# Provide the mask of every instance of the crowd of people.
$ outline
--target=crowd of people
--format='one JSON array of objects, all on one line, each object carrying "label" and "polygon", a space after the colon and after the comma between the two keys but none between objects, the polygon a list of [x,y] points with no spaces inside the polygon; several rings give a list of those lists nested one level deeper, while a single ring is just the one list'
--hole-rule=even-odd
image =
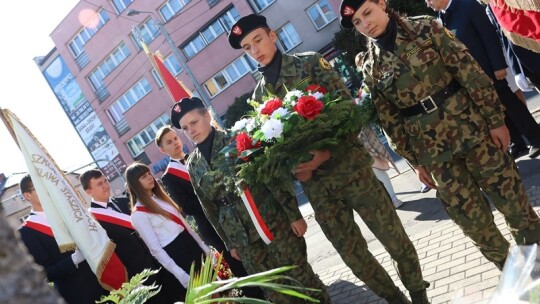
[{"label": "crowd of people", "polygon": [[[367,51],[356,58],[371,93],[381,125],[393,149],[411,165],[426,190],[434,189],[448,215],[464,232],[486,258],[502,270],[510,245],[495,224],[486,196],[504,216],[517,245],[540,243],[540,220],[530,204],[514,160],[518,153],[508,153],[508,148],[530,145],[527,152],[532,159],[540,154],[540,133],[527,108],[510,89],[505,79],[507,65],[503,55],[502,40],[491,23],[480,25],[492,39],[483,48],[471,45],[483,41],[469,25],[482,22],[477,13],[484,8],[474,0],[425,0],[428,6],[439,12],[439,20],[428,16],[405,17],[392,10],[384,0],[341,0],[340,25],[368,37]],[[214,255],[211,247],[223,254],[235,276],[244,276],[288,265],[298,266],[285,273],[303,288],[302,292],[324,303],[332,302],[326,288],[308,262],[305,235],[307,226],[294,195],[269,184],[240,184],[242,195],[226,187],[225,178],[236,175],[236,168],[220,151],[234,139],[213,122],[212,114],[198,97],[183,98],[172,106],[170,117],[172,126],[161,127],[154,140],[161,152],[170,157],[170,162],[161,178],[157,180],[146,165],[136,162],[127,167],[125,175],[128,198],[111,197],[110,184],[100,170],[92,169],[80,174],[81,186],[92,199],[89,211],[116,245],[115,251],[131,277],[145,269],[160,269],[157,275],[146,282],[161,285],[161,291],[151,299],[151,303],[172,303],[184,299],[192,265],[199,270],[202,256]],[[395,210],[404,203],[397,198],[385,170],[395,165],[371,128],[364,128],[348,142],[333,148],[311,151],[312,159],[296,164],[289,179],[299,181],[313,208],[316,221],[352,273],[376,294],[390,303],[429,303],[428,290],[430,283],[424,280],[418,255]],[[252,14],[241,18],[232,27],[227,39],[231,47],[242,50],[258,62],[262,76],[253,93],[253,99],[260,102],[268,92],[283,98],[288,87],[307,79],[346,99],[354,99],[338,74],[319,53],[282,54],[276,45],[277,37],[264,16]],[[28,175],[20,183],[21,192],[32,205],[32,212],[20,230],[22,238],[37,263],[43,265],[49,279],[68,303],[93,303],[105,293],[78,250],[60,253],[49,227],[31,180]],[[408,296],[400,290],[380,262],[371,254],[353,213],[359,215],[390,255]],[[279,303],[299,303],[298,299],[271,289],[243,288],[243,295]],[[184,153],[183,144],[174,128],[182,131],[196,146],[190,154]],[[535,77],[522,79],[520,87],[535,85]],[[192,216],[196,223],[196,232],[184,216]],[[534,68],[523,62],[524,72]]]}]

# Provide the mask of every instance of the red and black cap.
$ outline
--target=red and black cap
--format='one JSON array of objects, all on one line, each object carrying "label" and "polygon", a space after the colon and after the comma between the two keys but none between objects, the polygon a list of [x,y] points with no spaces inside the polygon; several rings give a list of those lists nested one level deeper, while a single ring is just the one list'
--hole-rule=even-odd
[{"label": "red and black cap", "polygon": [[178,129],[182,129],[179,122],[182,117],[189,112],[195,109],[199,108],[203,108],[205,107],[201,99],[194,97],[189,98],[183,98],[178,102],[174,104],[171,110],[171,124]]},{"label": "red and black cap", "polygon": [[354,28],[354,25],[352,23],[352,18],[353,16],[360,7],[366,0],[344,0],[341,2],[340,11],[340,17],[341,15],[340,23],[343,28],[350,29]]},{"label": "red and black cap", "polygon": [[242,48],[240,43],[243,38],[247,35],[254,30],[259,28],[268,27],[268,25],[266,21],[266,17],[261,15],[251,14],[250,15],[240,18],[232,27],[230,32],[228,36],[228,41],[232,48],[236,49],[240,49]]}]

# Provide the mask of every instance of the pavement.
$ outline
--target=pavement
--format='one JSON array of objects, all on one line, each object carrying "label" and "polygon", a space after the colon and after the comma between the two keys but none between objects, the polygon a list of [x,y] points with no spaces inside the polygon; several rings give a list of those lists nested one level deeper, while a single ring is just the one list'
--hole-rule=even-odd
[{"label": "pavement", "polygon": [[[398,213],[406,230],[418,253],[424,278],[432,284],[426,291],[432,304],[445,303],[465,304],[474,303],[488,303],[498,284],[501,273],[493,264],[484,258],[468,237],[464,236],[460,228],[451,221],[445,213],[439,200],[435,198],[435,190],[420,194],[420,184],[415,174],[402,159],[397,164],[400,174],[393,170],[389,171],[394,188],[399,198],[406,203],[398,209]],[[314,269],[326,286],[334,304],[365,303],[387,303],[371,291],[362,281],[358,279],[344,263],[322,232],[313,215],[313,210],[308,201],[300,206],[308,225],[306,236],[308,247],[308,258]],[[530,159],[525,155],[515,160],[523,179],[529,199],[536,212],[540,214],[540,158]],[[367,242],[370,251],[388,272],[398,287],[407,294],[406,290],[399,279],[390,257],[382,246],[356,213],[355,218]],[[527,94],[527,100],[529,109],[537,121],[540,122],[540,94]],[[493,210],[496,224],[511,244],[515,244],[502,216],[498,211]]]}]

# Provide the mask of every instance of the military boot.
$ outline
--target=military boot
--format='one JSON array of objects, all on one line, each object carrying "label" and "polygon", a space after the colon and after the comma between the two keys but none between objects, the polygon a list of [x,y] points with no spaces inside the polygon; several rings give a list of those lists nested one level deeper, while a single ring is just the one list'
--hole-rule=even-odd
[{"label": "military boot", "polygon": [[429,299],[428,301],[427,293],[425,289],[422,290],[414,292],[409,292],[411,297],[412,303],[413,304],[430,304]]},{"label": "military boot", "polygon": [[393,296],[387,297],[384,299],[390,304],[411,304],[411,303],[404,293],[400,291],[397,287],[396,291]]}]

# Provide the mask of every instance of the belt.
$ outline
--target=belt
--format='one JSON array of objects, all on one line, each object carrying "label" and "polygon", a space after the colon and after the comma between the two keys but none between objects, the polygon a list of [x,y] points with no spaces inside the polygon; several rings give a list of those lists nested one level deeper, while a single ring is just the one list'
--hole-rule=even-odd
[{"label": "belt", "polygon": [[431,113],[438,109],[438,106],[441,104],[452,95],[461,89],[462,86],[456,80],[452,80],[449,84],[439,91],[438,92],[420,100],[420,102],[415,105],[406,108],[400,109],[401,114],[406,117],[410,117],[426,113]]},{"label": "belt", "polygon": [[229,206],[234,205],[237,199],[238,199],[237,196],[230,194],[228,194],[214,201],[217,206],[221,207],[225,207]]}]

